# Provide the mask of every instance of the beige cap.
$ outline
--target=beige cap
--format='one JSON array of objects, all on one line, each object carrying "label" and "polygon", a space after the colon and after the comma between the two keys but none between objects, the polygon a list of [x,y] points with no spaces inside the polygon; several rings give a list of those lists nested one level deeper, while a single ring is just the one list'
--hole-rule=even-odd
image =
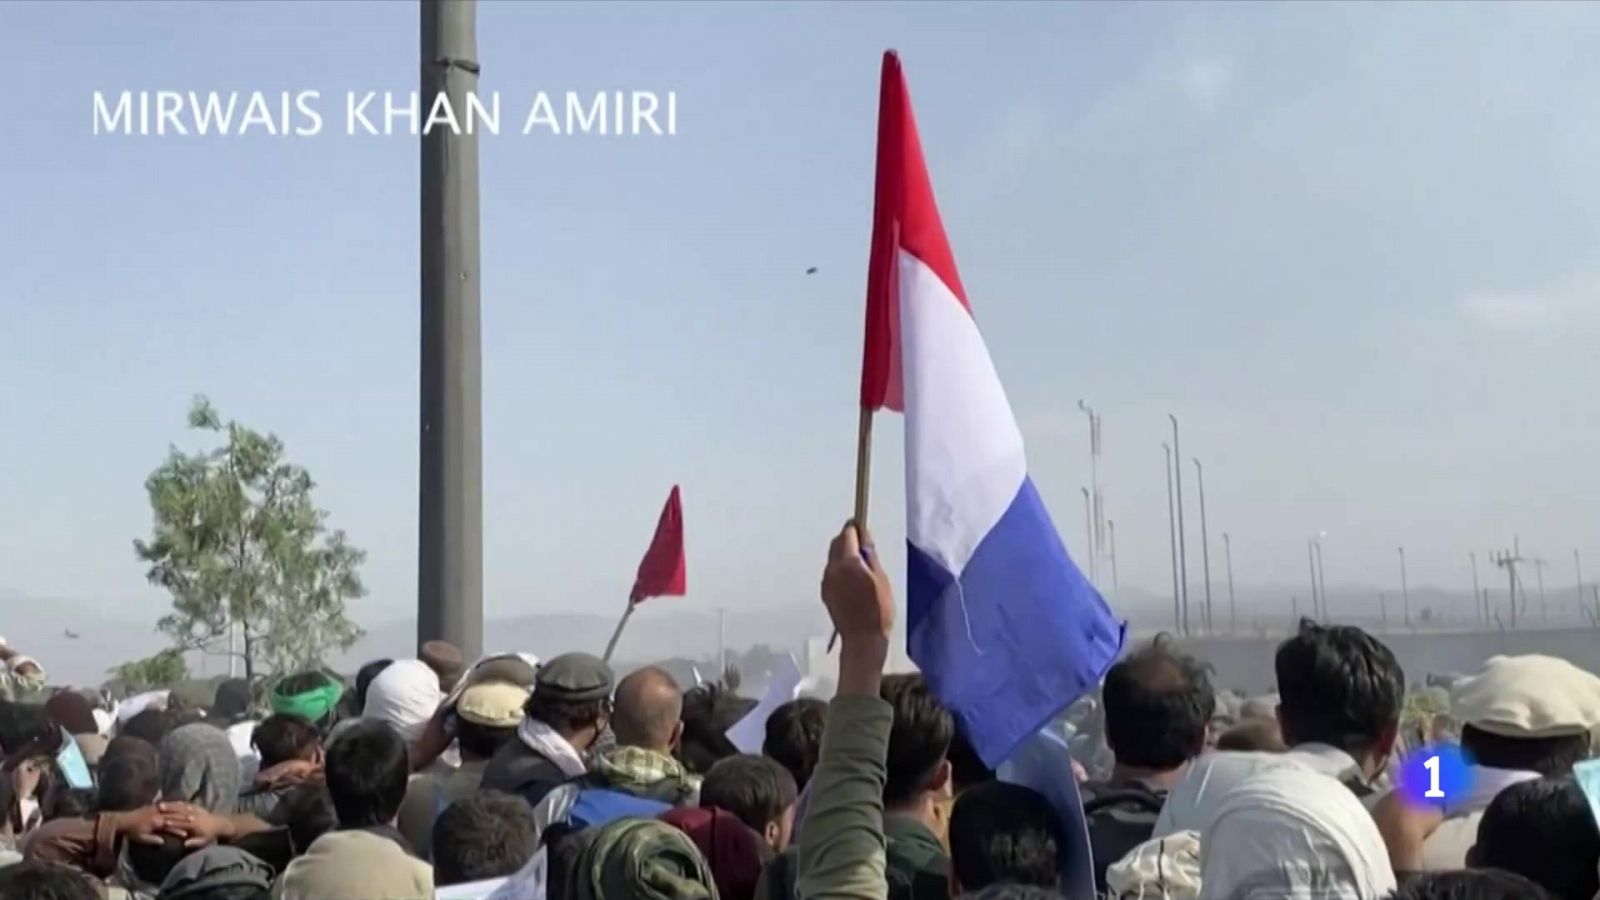
[{"label": "beige cap", "polygon": [[489,681],[468,687],[461,695],[456,706],[457,715],[464,721],[490,728],[510,728],[519,725],[523,717],[523,709],[531,693],[530,689],[504,681]]},{"label": "beige cap", "polygon": [[1600,725],[1600,678],[1564,660],[1542,655],[1496,656],[1489,659],[1482,673],[1459,680],[1451,690],[1452,715],[1459,721],[1486,732],[1511,738],[1548,738],[1583,734]]}]

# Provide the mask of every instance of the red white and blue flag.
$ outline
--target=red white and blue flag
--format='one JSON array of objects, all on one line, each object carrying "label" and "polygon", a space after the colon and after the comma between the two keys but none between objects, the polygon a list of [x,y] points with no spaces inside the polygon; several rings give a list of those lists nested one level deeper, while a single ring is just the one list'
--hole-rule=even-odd
[{"label": "red white and blue flag", "polygon": [[935,202],[900,62],[892,50],[884,56],[880,99],[875,203],[869,275],[861,403],[867,409],[887,408],[904,412],[908,558],[907,625],[909,654],[987,764],[996,767],[1026,738],[1099,681],[1123,647],[1124,627],[1069,556],[1027,471],[1021,434],[970,308]]}]

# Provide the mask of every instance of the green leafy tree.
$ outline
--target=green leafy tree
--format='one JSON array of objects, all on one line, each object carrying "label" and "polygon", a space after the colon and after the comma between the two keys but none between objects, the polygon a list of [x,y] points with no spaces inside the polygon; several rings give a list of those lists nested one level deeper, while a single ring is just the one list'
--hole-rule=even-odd
[{"label": "green leafy tree", "polygon": [[125,663],[112,670],[112,674],[136,690],[149,690],[169,688],[189,678],[189,671],[182,652],[175,649],[167,649],[145,659]]},{"label": "green leafy tree", "polygon": [[[348,543],[343,531],[326,529],[327,514],[312,503],[314,483],[305,469],[285,461],[282,441],[230,421],[224,424],[208,400],[197,396],[188,414],[188,427],[215,437],[220,443],[188,455],[175,447],[145,483],[153,515],[153,537],[133,542],[139,559],[148,564],[147,580],[172,594],[173,611],[159,620],[158,629],[174,641],[175,649],[230,653],[241,658],[247,678],[268,673],[284,674],[317,666],[331,648],[348,649],[363,633],[345,616],[345,601],[365,594],[358,570],[366,554]],[[238,642],[231,641],[230,628],[237,628]]]}]

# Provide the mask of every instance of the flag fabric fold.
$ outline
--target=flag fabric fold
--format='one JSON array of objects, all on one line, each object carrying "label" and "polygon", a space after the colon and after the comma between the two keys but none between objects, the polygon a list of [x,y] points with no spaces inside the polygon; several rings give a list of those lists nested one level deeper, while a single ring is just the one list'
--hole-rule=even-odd
[{"label": "flag fabric fold", "polygon": [[866,409],[886,408],[904,412],[908,550],[907,633],[909,653],[989,767],[997,767],[1026,739],[1080,695],[1094,688],[1121,650],[1126,629],[1071,559],[1028,473],[1020,431],[973,316],[936,206],[899,57],[892,50],[884,56],[880,100],[874,221],[869,269],[861,402]]},{"label": "flag fabric fold", "polygon": [[683,596],[686,592],[686,563],[684,551],[683,522],[679,487],[674,485],[661,514],[651,543],[640,564],[630,596],[630,604],[637,604],[652,597],[663,596]]}]

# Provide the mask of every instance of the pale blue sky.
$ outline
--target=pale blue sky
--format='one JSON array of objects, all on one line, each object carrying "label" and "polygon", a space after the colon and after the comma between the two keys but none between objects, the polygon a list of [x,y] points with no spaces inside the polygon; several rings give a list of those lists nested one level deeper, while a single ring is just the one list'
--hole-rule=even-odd
[{"label": "pale blue sky", "polygon": [[[902,50],[940,204],[968,292],[1029,443],[1031,469],[1075,551],[1081,550],[1085,441],[1076,399],[1089,397],[1105,416],[1105,489],[1118,526],[1123,586],[1170,588],[1161,447],[1167,410],[1184,417],[1186,453],[1207,459],[1214,555],[1231,530],[1240,582],[1301,583],[1307,534],[1326,530],[1328,581],[1393,582],[1395,545],[1410,546],[1413,584],[1466,585],[1466,552],[1521,540],[1565,568],[1576,545],[1600,554],[1596,338],[1600,338],[1600,10],[1586,5],[492,4],[480,8],[482,80],[514,109],[535,91],[677,90],[677,138],[493,137],[482,142],[486,600],[489,615],[620,605],[668,486],[684,484],[693,603],[741,607],[812,602],[825,538],[849,512],[879,52]],[[13,84],[0,99],[0,153],[7,179],[0,233],[0,587],[162,609],[129,548],[149,523],[141,481],[181,432],[189,395],[207,392],[225,414],[277,432],[320,482],[319,501],[369,554],[364,620],[405,618],[414,604],[417,344],[417,147],[410,137],[107,138],[90,135],[92,90],[414,90],[418,16],[413,3],[187,4],[0,3]],[[880,424],[874,518],[885,545],[902,537],[898,421]],[[1198,580],[1198,526],[1190,467],[1191,574]]]}]

